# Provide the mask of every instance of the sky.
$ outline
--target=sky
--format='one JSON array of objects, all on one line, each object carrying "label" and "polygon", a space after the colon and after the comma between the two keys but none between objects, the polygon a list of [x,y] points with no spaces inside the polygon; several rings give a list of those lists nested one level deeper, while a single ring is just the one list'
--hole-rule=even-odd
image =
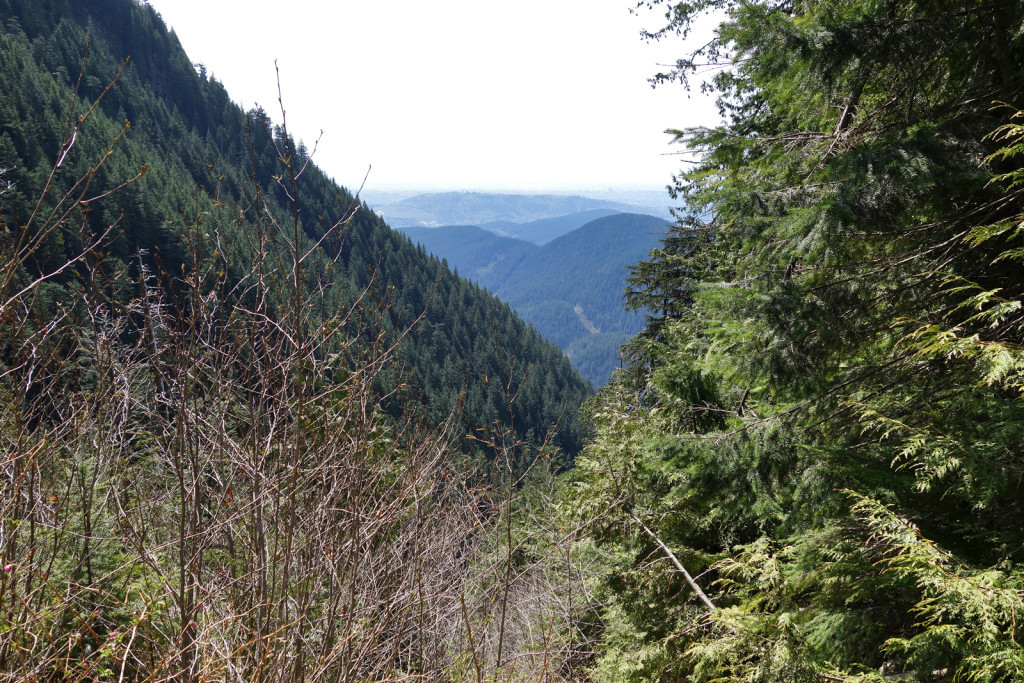
[{"label": "sky", "polygon": [[315,150],[314,161],[344,187],[358,188],[366,177],[366,190],[425,189],[553,190],[557,189],[664,188],[683,164],[665,129],[715,122],[712,101],[675,84],[653,88],[647,79],[686,50],[681,41],[644,42],[640,30],[659,28],[663,10],[631,15],[631,0],[388,0],[287,0],[148,0],[176,33],[192,62],[205,64],[209,75],[222,82],[234,100],[247,109],[260,103],[277,123],[282,120],[278,96],[278,77],[289,132]]}]

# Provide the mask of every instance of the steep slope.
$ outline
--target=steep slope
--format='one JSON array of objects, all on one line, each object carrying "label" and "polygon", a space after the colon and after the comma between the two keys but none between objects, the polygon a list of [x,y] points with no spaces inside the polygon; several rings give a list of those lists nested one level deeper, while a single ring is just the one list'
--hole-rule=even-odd
[{"label": "steep slope", "polygon": [[587,316],[598,328],[611,329],[626,323],[627,317],[620,314],[620,306],[598,306],[588,309],[588,302],[621,301],[627,266],[645,257],[664,235],[667,229],[666,221],[655,217],[636,214],[617,214],[593,221],[543,246],[528,269],[520,268],[494,291],[499,297],[515,306],[524,301],[557,298],[581,304],[588,310]]},{"label": "steep slope", "polygon": [[[258,249],[241,235],[236,224],[269,216],[283,226],[295,219],[300,243],[311,253],[305,272],[310,284],[328,285],[338,306],[353,302],[364,291],[382,315],[362,322],[379,326],[382,333],[396,335],[421,316],[398,347],[403,365],[380,389],[385,396],[404,383],[421,392],[424,412],[434,424],[462,404],[468,429],[513,418],[521,435],[539,435],[562,416],[557,444],[571,455],[580,448],[581,432],[574,411],[589,390],[556,349],[512,314],[507,306],[451,272],[394,231],[312,164],[305,167],[296,194],[282,179],[281,158],[291,157],[297,169],[308,161],[308,152],[289,138],[261,108],[247,113],[234,104],[221,84],[198,73],[152,7],[129,0],[54,1],[0,0],[0,13],[6,18],[0,41],[0,158],[13,189],[3,195],[0,207],[9,227],[27,223],[53,163],[62,158],[55,180],[56,193],[71,186],[115,138],[119,140],[92,182],[95,192],[83,217],[92,235],[116,225],[98,253],[107,271],[122,280],[108,292],[113,302],[135,294],[126,284],[146,273],[161,273],[170,292],[199,253],[219,259],[226,283],[241,282],[252,273]],[[61,132],[68,117],[77,75],[87,50],[88,57],[78,91],[79,113],[102,96],[99,108],[73,142],[62,149]],[[41,316],[53,315],[56,306],[74,304],[78,285],[73,269],[52,275],[48,297],[39,301]],[[512,407],[499,389],[476,380],[509,372],[512,358],[533,369]],[[53,237],[52,248],[25,264],[27,277],[51,273],[76,245]],[[356,209],[344,234],[332,234],[330,228]],[[121,191],[106,196],[106,191],[141,172],[145,173]],[[274,234],[264,248],[281,249],[289,238]]]},{"label": "steep slope", "polygon": [[629,266],[645,258],[665,233],[667,226],[663,219],[635,214],[619,214],[596,220],[545,245],[527,267],[519,267],[493,293],[506,301],[547,337],[553,340],[569,353],[575,367],[595,385],[604,384],[617,364],[617,347],[642,328],[643,316],[636,312],[624,310],[622,298]]}]

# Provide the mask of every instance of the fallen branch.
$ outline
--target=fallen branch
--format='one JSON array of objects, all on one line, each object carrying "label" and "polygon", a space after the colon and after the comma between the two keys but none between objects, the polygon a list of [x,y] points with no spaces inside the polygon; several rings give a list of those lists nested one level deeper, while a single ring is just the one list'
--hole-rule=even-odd
[{"label": "fallen branch", "polygon": [[713,612],[718,609],[714,603],[709,599],[675,555],[659,537],[649,528],[634,514],[630,512],[630,515],[633,519],[659,546],[663,551],[667,557],[683,575],[686,581],[709,610]]}]

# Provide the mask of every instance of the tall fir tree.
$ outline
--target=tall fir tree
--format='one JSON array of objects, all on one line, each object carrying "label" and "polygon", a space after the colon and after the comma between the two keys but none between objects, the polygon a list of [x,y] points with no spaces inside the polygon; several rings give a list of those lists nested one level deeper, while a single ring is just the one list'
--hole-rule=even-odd
[{"label": "tall fir tree", "polygon": [[[721,126],[677,131],[677,140],[699,154],[699,163],[677,180],[688,217],[652,260],[635,268],[630,297],[655,311],[646,334],[635,340],[633,370],[593,408],[599,435],[586,451],[575,487],[589,514],[600,515],[598,540],[619,549],[606,586],[610,608],[603,672],[629,680],[857,681],[878,680],[1018,680],[1024,676],[1024,650],[1015,626],[1024,588],[1024,519],[1019,488],[1024,461],[1020,448],[1022,319],[1020,129],[1008,120],[1024,102],[1024,9],[1016,2],[663,2],[668,24],[652,38],[687,34],[706,10],[723,17],[712,41],[656,79],[686,82],[708,60],[724,65],[706,86],[718,93]],[[706,587],[715,609],[700,604],[686,583],[651,561],[673,552]]]}]

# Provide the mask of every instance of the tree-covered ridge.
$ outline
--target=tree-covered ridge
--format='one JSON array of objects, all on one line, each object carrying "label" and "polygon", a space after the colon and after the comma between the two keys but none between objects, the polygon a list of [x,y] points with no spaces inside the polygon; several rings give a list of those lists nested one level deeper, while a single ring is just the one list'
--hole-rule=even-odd
[{"label": "tree-covered ridge", "polygon": [[594,209],[581,211],[570,214],[540,219],[524,223],[512,223],[508,221],[501,221],[481,224],[482,227],[498,234],[512,237],[539,245],[543,245],[551,241],[600,218],[619,213],[639,213],[635,207],[629,210],[619,211],[608,209]]},{"label": "tree-covered ridge", "polygon": [[398,230],[416,244],[421,246],[429,253],[443,260],[462,275],[493,289],[492,284],[502,282],[525,260],[537,254],[541,247],[521,239],[501,235],[477,226],[444,226],[436,228],[399,228]]},{"label": "tree-covered ridge", "polygon": [[636,316],[622,308],[622,292],[628,264],[645,257],[664,235],[668,227],[665,220],[651,216],[625,213],[599,218],[544,245],[535,257],[493,287],[495,294],[515,307],[524,302],[555,298],[584,305],[587,315],[597,327],[605,331],[633,331]]},{"label": "tree-covered ridge", "polygon": [[573,366],[595,386],[603,385],[617,368],[618,348],[642,327],[642,314],[624,307],[622,294],[630,264],[646,257],[667,231],[667,222],[657,217],[626,213],[618,213],[595,219],[540,246],[500,236],[469,226],[450,226],[438,228],[404,228],[403,232],[437,256],[442,257],[462,275],[477,282],[507,303],[545,336],[561,346],[573,362]]},{"label": "tree-covered ridge", "polygon": [[[1024,515],[1020,507],[1022,388],[1021,170],[1019,111],[1024,105],[1024,10],[1016,2],[728,2],[663,3],[668,23],[656,38],[687,32],[706,9],[724,17],[712,41],[658,79],[687,80],[707,61],[726,62],[709,86],[718,93],[724,123],[716,128],[678,131],[679,141],[699,153],[699,163],[676,180],[686,217],[653,255],[634,269],[629,298],[652,311],[646,330],[633,343],[630,373],[604,391],[590,413],[599,433],[579,462],[574,500],[595,523],[591,537],[614,554],[602,587],[607,623],[598,673],[614,680],[771,681],[1004,681],[1024,679],[1024,651],[1017,624],[1024,593]],[[703,603],[669,560],[686,569],[709,598]]]},{"label": "tree-covered ridge", "polygon": [[[41,3],[4,0],[0,5],[4,20],[0,98],[0,161],[13,188],[0,199],[6,223],[12,227],[24,224],[56,158],[66,155],[55,177],[55,196],[84,171],[125,128],[91,185],[97,198],[89,202],[88,229],[94,235],[114,224],[100,251],[106,272],[127,274],[115,299],[141,268],[169,273],[168,287],[199,249],[207,256],[221,259],[226,283],[239,283],[251,272],[257,250],[234,226],[239,220],[255,220],[257,195],[277,220],[292,224],[292,189],[282,176],[281,158],[289,158],[300,175],[294,207],[302,243],[314,250],[305,273],[311,284],[329,284],[338,307],[365,293],[388,314],[380,321],[391,334],[401,334],[401,369],[380,378],[382,395],[408,384],[409,395],[421,395],[427,419],[438,424],[453,410],[463,411],[470,430],[513,418],[521,435],[539,440],[550,424],[560,422],[556,443],[570,455],[579,450],[582,436],[574,410],[589,390],[556,349],[514,316],[506,306],[451,272],[400,236],[308,161],[309,151],[290,140],[262,109],[246,113],[233,103],[222,85],[198,72],[151,7],[128,0]],[[76,86],[80,112],[99,99],[98,109],[66,150],[60,146],[74,87],[87,50],[83,76]],[[57,301],[74,301],[71,270],[52,278],[41,315],[51,315]],[[26,266],[28,276],[52,272],[75,246],[54,244],[43,263],[38,253]],[[519,390],[511,408],[499,384],[488,386],[477,378],[504,376]],[[192,244],[184,233],[195,223],[202,223],[203,244]],[[103,193],[141,172],[141,176],[118,193]],[[345,231],[330,231],[344,221]]]}]

